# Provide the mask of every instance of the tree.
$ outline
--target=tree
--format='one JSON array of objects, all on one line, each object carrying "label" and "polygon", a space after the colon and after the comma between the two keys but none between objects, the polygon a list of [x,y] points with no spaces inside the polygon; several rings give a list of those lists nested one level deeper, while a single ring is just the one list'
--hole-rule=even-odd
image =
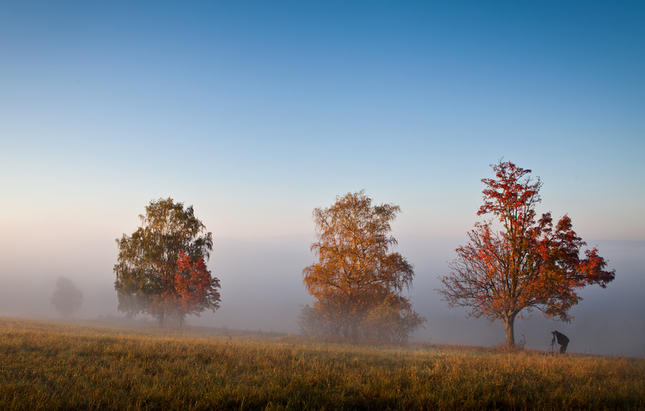
[{"label": "tree", "polygon": [[162,276],[164,283],[164,288],[161,294],[153,297],[153,301],[151,305],[151,311],[156,312],[162,311],[178,318],[182,327],[186,315],[193,314],[198,315],[206,309],[210,309],[214,311],[219,308],[220,296],[218,289],[220,286],[218,278],[213,278],[207,268],[202,257],[196,261],[192,261],[189,256],[180,249],[180,256],[176,264],[176,271],[173,276],[167,273]]},{"label": "tree", "polygon": [[[300,316],[301,327],[305,333],[340,336],[353,339],[373,337],[392,340],[403,340],[426,320],[412,310],[409,300],[401,295],[402,290],[411,288],[414,273],[412,265],[398,253],[389,251],[397,242],[394,237],[388,235],[391,223],[400,210],[399,206],[390,204],[372,205],[372,199],[364,195],[363,191],[336,198],[335,204],[329,208],[316,208],[313,213],[318,241],[311,244],[311,250],[316,253],[319,261],[303,269],[303,282],[307,290],[316,300],[313,307],[305,306]],[[392,326],[390,331],[378,331],[380,325],[387,321],[395,321],[398,326]]]},{"label": "tree", "polygon": [[585,257],[580,259],[580,251],[586,244],[572,229],[571,219],[565,214],[554,227],[550,212],[543,214],[537,222],[535,208],[540,201],[539,192],[542,184],[539,179],[533,183],[529,175],[531,170],[523,169],[510,162],[501,162],[492,166],[496,179],[481,179],[486,186],[483,192],[484,204],[479,208],[478,215],[492,214],[497,221],[491,220],[476,223],[475,228],[468,233],[470,243],[456,249],[458,258],[450,264],[451,274],[440,278],[443,285],[439,292],[451,307],[466,307],[469,315],[476,317],[486,316],[491,322],[499,318],[505,326],[506,346],[511,347],[515,346],[514,323],[517,315],[525,309],[528,314],[534,309],[540,310],[545,317],[552,319],[559,317],[561,321],[569,322],[573,319],[568,310],[582,300],[577,291],[587,285],[596,284],[603,288],[614,279],[615,271],[603,271],[608,262],[598,255],[597,248],[584,250]]},{"label": "tree", "polygon": [[119,250],[118,259],[113,269],[116,275],[115,288],[118,294],[119,305],[118,309],[130,316],[140,313],[148,313],[159,319],[162,326],[166,316],[176,316],[182,323],[185,315],[200,312],[208,308],[215,310],[219,307],[220,296],[218,291],[219,281],[215,278],[211,278],[204,261],[208,259],[212,250],[212,232],[207,232],[202,222],[195,217],[193,207],[184,208],[183,203],[174,203],[172,198],[151,201],[146,208],[146,215],[139,215],[142,224],[131,236],[123,235],[121,239],[116,240]]},{"label": "tree", "polygon": [[63,318],[67,318],[76,312],[82,304],[83,296],[82,292],[74,285],[71,279],[61,276],[56,283],[56,288],[51,299],[51,303]]}]

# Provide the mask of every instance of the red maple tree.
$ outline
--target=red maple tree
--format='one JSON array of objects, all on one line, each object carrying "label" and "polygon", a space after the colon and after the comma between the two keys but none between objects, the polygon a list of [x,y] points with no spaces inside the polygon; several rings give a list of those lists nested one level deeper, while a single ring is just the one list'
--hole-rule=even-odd
[{"label": "red maple tree", "polygon": [[207,309],[215,310],[219,308],[220,294],[218,290],[220,286],[219,279],[212,277],[202,257],[194,261],[184,251],[180,250],[180,258],[176,261],[174,270],[166,270],[166,274],[160,277],[164,284],[163,289],[150,308],[152,311],[162,309],[167,313],[176,316],[182,326],[186,316],[193,314],[199,316],[201,312]]},{"label": "red maple tree", "polygon": [[492,214],[496,219],[476,223],[475,228],[468,233],[470,243],[455,249],[459,257],[450,264],[451,274],[440,278],[443,286],[439,291],[451,307],[467,307],[469,316],[486,316],[491,322],[499,318],[505,326],[506,344],[510,347],[514,346],[514,320],[525,309],[529,312],[536,308],[549,318],[559,317],[563,322],[571,322],[568,310],[582,300],[577,291],[587,285],[596,284],[603,288],[614,279],[615,271],[604,271],[607,261],[598,255],[597,248],[585,250],[585,257],[580,259],[580,251],[586,244],[572,229],[571,219],[565,214],[554,226],[551,213],[546,213],[536,222],[535,206],[540,202],[539,191],[541,184],[539,178],[533,183],[528,175],[532,170],[523,169],[510,162],[501,162],[492,166],[496,179],[481,179],[486,186],[483,192],[484,204],[479,208],[478,215]]}]

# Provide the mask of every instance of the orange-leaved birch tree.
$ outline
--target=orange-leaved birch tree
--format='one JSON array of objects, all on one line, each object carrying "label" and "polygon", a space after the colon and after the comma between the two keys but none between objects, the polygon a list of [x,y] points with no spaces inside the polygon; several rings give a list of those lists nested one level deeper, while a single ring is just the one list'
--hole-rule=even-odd
[{"label": "orange-leaved birch tree", "polygon": [[439,292],[451,307],[465,307],[469,316],[486,316],[491,322],[499,318],[505,326],[506,346],[515,346],[514,325],[516,317],[525,309],[529,313],[535,308],[545,316],[552,319],[556,317],[565,322],[570,322],[572,318],[567,311],[582,300],[577,291],[587,285],[596,284],[603,288],[614,279],[615,271],[604,271],[608,261],[598,255],[597,248],[584,250],[584,258],[579,257],[581,250],[586,244],[572,229],[571,219],[566,215],[554,224],[550,213],[545,213],[536,221],[535,207],[541,200],[539,194],[541,183],[539,178],[534,183],[530,177],[531,170],[523,169],[510,162],[500,162],[492,167],[495,174],[495,179],[481,179],[486,186],[483,192],[484,203],[477,212],[479,216],[491,214],[495,219],[476,223],[474,229],[467,233],[471,242],[456,249],[458,258],[450,264],[451,274],[440,278],[443,285]]},{"label": "orange-leaved birch tree", "polygon": [[[318,240],[311,245],[311,250],[317,254],[318,261],[303,270],[303,281],[307,291],[316,298],[313,308],[304,307],[301,322],[304,331],[313,324],[321,325],[313,333],[341,336],[347,338],[374,338],[404,340],[413,330],[421,325],[425,320],[412,310],[408,299],[401,295],[402,290],[411,288],[414,273],[412,265],[400,254],[390,250],[398,241],[388,234],[391,230],[390,224],[400,210],[399,206],[390,204],[372,205],[372,200],[361,191],[336,198],[336,203],[329,208],[316,208],[313,213]],[[380,317],[392,326],[389,330],[381,327],[377,330],[370,326]]]}]

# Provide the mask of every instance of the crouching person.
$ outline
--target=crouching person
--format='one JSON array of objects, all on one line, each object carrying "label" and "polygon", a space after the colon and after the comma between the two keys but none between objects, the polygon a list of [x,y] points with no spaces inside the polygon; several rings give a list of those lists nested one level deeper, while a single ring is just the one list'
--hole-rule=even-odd
[{"label": "crouching person", "polygon": [[553,336],[553,340],[557,340],[557,342],[560,346],[560,353],[563,354],[565,353],[568,345],[569,341],[568,337],[561,333],[557,331],[553,331],[555,332],[552,332]]}]

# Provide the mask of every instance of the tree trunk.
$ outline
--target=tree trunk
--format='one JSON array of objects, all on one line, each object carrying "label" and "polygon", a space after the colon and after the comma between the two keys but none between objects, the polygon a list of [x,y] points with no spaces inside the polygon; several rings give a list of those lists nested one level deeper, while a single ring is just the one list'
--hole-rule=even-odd
[{"label": "tree trunk", "polygon": [[517,314],[511,314],[504,318],[503,321],[505,327],[506,343],[506,348],[515,348],[514,329],[514,321]]},{"label": "tree trunk", "polygon": [[164,326],[164,314],[162,311],[159,316],[159,326],[162,327]]},{"label": "tree trunk", "polygon": [[358,340],[358,325],[356,319],[352,319],[351,323],[350,324],[350,328],[351,338],[353,342],[357,342]]}]

